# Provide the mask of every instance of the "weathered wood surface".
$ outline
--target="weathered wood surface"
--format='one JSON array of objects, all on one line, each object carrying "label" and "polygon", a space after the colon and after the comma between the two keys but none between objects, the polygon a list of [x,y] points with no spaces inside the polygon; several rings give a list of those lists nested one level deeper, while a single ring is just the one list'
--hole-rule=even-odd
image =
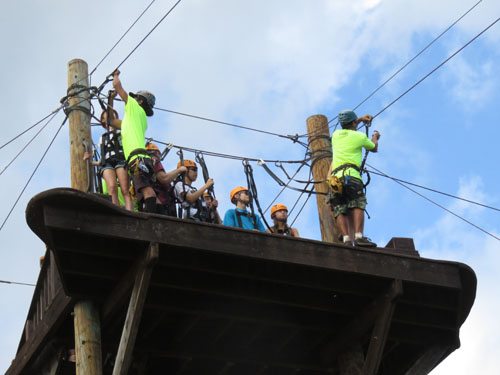
[{"label": "weathered wood surface", "polygon": [[[39,195],[30,202],[27,212],[28,223],[35,233],[55,249],[54,254],[61,268],[62,282],[68,295],[80,298],[92,298],[99,302],[103,318],[103,346],[106,356],[116,356],[133,282],[128,281],[141,267],[143,255],[152,241],[159,243],[159,260],[153,271],[133,354],[135,367],[147,372],[189,373],[268,374],[288,373],[299,369],[319,374],[335,373],[335,361],[341,361],[341,350],[329,351],[333,357],[324,362],[319,354],[334,346],[345,348],[349,343],[369,347],[371,327],[379,320],[379,335],[386,336],[386,345],[375,346],[374,364],[381,363],[379,374],[403,374],[425,354],[426,348],[444,343],[447,351],[440,357],[431,356],[424,362],[427,367],[436,365],[453,350],[462,323],[474,302],[475,274],[466,265],[395,254],[389,249],[370,250],[340,246],[306,239],[289,239],[273,235],[125,211],[101,199],[69,189],[56,189]],[[385,303],[393,281],[400,279],[404,292],[393,307]],[[364,329],[344,330],[348,326],[356,327]]]},{"label": "weathered wood surface", "polygon": [[132,360],[133,351],[146,297],[149,287],[151,277],[152,269],[158,260],[159,254],[159,248],[157,243],[152,243],[145,255],[145,260],[143,263],[143,267],[139,269],[136,275],[134,286],[130,300],[117,354],[113,371],[113,375],[124,375],[128,374]]}]

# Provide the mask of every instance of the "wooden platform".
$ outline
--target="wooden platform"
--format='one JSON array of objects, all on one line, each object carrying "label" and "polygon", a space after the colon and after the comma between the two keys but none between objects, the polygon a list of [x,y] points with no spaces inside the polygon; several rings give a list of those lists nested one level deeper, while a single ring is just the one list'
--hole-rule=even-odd
[{"label": "wooden platform", "polygon": [[[392,241],[386,249],[365,250],[303,239],[296,239],[220,226],[190,222],[161,216],[127,212],[98,197],[69,189],[53,189],[37,195],[29,203],[26,213],[28,225],[51,248],[37,285],[18,352],[7,374],[38,374],[56,360],[56,373],[75,373],[67,354],[74,346],[71,308],[78,299],[96,300],[101,310],[104,373],[111,372],[121,334],[136,270],[140,267],[151,244],[159,244],[159,258],[154,267],[134,350],[131,374],[339,374],[339,360],[353,348],[361,348],[367,361],[377,361],[378,374],[426,374],[459,346],[459,329],[469,313],[475,297],[476,279],[474,272],[465,264],[420,258],[405,242]],[[47,275],[52,275],[51,287]]]}]

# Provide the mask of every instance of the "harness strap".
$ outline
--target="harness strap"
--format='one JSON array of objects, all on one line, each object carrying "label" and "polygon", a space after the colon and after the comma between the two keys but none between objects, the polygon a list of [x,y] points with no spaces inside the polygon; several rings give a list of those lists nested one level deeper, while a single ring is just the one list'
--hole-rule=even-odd
[{"label": "harness strap", "polygon": [[282,234],[288,236],[292,235],[291,234],[291,228],[287,225],[285,225],[285,229],[283,230],[278,229],[276,225],[274,225],[274,226],[270,228],[272,233]]},{"label": "harness strap", "polygon": [[360,173],[361,171],[360,167],[354,164],[350,163],[347,163],[343,164],[333,170],[332,170],[331,174],[336,174],[337,172],[345,170],[349,168],[353,168],[354,169]]},{"label": "harness strap", "polygon": [[145,157],[150,158],[149,154],[148,154],[146,149],[142,148],[136,148],[138,149],[134,149],[129,155],[126,161],[126,165],[128,166],[132,157],[140,155],[143,156],[147,156]]},{"label": "harness strap", "polygon": [[258,229],[257,223],[256,222],[256,218],[254,214],[247,212],[242,212],[235,209],[235,214],[237,221],[239,227],[243,229],[243,224],[241,218],[241,216],[245,216],[251,218],[253,223],[254,229]]}]

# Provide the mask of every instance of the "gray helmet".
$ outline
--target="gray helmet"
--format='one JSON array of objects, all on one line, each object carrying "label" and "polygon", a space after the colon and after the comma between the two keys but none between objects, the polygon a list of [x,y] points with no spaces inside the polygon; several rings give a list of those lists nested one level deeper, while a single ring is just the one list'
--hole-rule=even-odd
[{"label": "gray helmet", "polygon": [[144,107],[147,116],[153,116],[154,112],[153,113],[153,108],[156,100],[154,95],[150,92],[145,90],[141,90],[135,93],[130,92],[129,95],[135,98],[139,96],[145,99],[145,105],[146,103],[145,109]]},{"label": "gray helmet", "polygon": [[345,111],[341,111],[338,116],[339,122],[342,124],[349,124],[356,120],[358,118],[354,111],[350,110],[343,110]]}]

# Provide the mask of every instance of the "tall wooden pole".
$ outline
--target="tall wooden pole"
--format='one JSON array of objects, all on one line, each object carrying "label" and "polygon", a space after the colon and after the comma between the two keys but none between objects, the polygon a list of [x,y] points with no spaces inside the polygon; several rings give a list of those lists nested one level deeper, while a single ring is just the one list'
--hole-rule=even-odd
[{"label": "tall wooden pole", "polygon": [[[71,174],[71,187],[85,192],[89,191],[92,178],[87,163],[83,160],[84,152],[92,144],[90,126],[90,107],[88,87],[88,66],[86,62],[80,59],[73,59],[68,64],[68,95],[75,94],[69,98],[69,127]],[[99,310],[92,301],[80,301],[75,304],[74,313],[75,347],[76,359],[76,375],[102,375],[101,330],[100,325]]]},{"label": "tall wooden pole", "polygon": [[[318,192],[328,193],[329,188],[327,182],[321,182],[326,180],[332,160],[332,150],[331,141],[327,118],[323,115],[312,115],[307,120],[307,124],[309,144],[312,160],[312,172],[314,180],[319,182],[315,184],[315,191]],[[325,195],[316,194],[322,240],[326,242],[338,242],[339,231],[334,219],[333,213],[328,203],[326,202]],[[364,362],[364,355],[361,347],[351,347],[340,353],[337,359],[338,372],[342,375],[361,375]]]},{"label": "tall wooden pole", "polygon": [[[328,193],[329,188],[327,182],[321,182],[326,180],[328,176],[328,171],[332,161],[332,151],[327,118],[323,115],[312,115],[307,120],[307,125],[309,144],[312,160],[312,172],[314,181],[320,181],[315,184],[315,192],[322,193]],[[321,194],[316,195],[319,218],[322,240],[326,242],[338,242],[338,237],[335,221],[330,206],[326,200],[326,196]]]},{"label": "tall wooden pole", "polygon": [[[88,66],[86,62],[80,59],[73,59],[68,64],[68,79],[69,111],[68,117],[69,121],[70,153],[71,187],[86,192],[90,190],[92,181],[91,170],[83,159],[85,150],[90,151],[92,143],[90,119],[91,121],[90,110],[89,91],[85,89],[89,86],[88,77]],[[75,93],[75,97],[70,95]]]}]

